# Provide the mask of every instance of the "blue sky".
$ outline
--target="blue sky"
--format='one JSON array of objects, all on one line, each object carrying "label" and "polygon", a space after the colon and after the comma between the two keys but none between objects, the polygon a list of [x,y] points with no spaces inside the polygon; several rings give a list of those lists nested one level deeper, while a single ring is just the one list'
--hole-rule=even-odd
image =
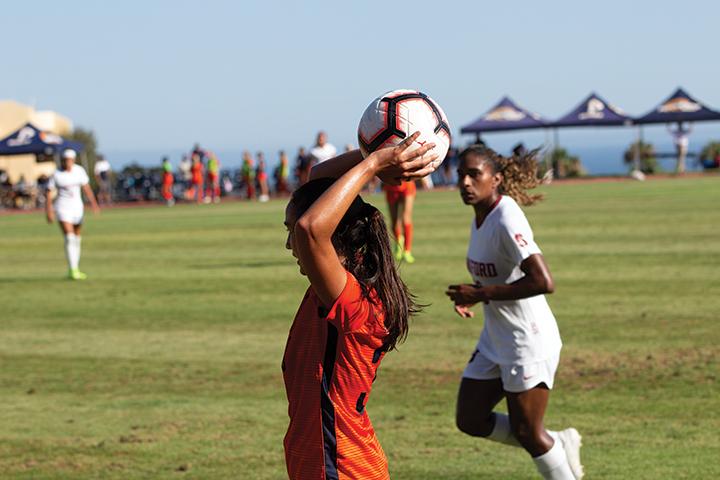
[{"label": "blue sky", "polygon": [[[218,150],[294,149],[311,143],[318,128],[327,130],[331,141],[339,146],[353,140],[358,119],[370,100],[384,91],[396,88],[417,88],[430,94],[445,108],[455,133],[507,93],[527,108],[553,118],[563,114],[593,90],[633,115],[644,114],[679,85],[710,105],[720,109],[720,64],[717,60],[719,1],[623,1],[479,2],[427,1],[387,3],[378,1],[350,2],[310,1],[305,2],[143,1],[128,0],[121,2],[69,1],[12,2],[3,6],[0,40],[5,49],[0,69],[0,96],[67,114],[78,125],[95,130],[102,150],[173,150],[189,148],[194,141]],[[560,134],[571,143],[593,146],[615,141],[624,144],[633,134],[616,129],[604,133],[593,130]],[[714,123],[696,129],[698,136],[720,137],[720,124]],[[498,144],[513,142],[522,134],[497,135]]]}]

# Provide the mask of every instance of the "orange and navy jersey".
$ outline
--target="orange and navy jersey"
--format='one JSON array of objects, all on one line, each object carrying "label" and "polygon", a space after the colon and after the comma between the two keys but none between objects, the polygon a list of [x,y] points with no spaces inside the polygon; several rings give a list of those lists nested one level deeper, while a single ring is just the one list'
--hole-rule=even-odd
[{"label": "orange and navy jersey", "polygon": [[331,308],[326,309],[311,287],[307,291],[291,327],[282,364],[283,374],[289,405],[290,423],[284,441],[286,461],[289,478],[293,480],[347,480],[351,479],[382,480],[389,478],[386,458],[365,410],[378,367],[384,355],[383,342],[388,333],[384,325],[384,311],[373,290],[368,297],[363,295],[360,284],[351,273],[347,272],[346,286]]}]

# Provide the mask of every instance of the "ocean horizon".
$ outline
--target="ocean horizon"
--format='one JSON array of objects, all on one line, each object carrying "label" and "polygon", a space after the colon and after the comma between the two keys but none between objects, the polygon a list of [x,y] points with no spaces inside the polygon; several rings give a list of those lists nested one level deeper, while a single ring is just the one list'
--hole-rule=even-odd
[{"label": "ocean horizon", "polygon": [[[564,146],[571,154],[579,157],[588,175],[620,175],[627,174],[629,169],[622,159],[627,145],[585,146]],[[103,152],[111,164],[114,170],[118,171],[131,164],[137,164],[145,167],[160,166],[163,157],[167,156],[176,169],[183,155],[187,154],[190,150],[174,149],[145,149],[143,150],[111,150]],[[240,167],[242,162],[242,150],[214,150],[221,164],[221,169],[236,169]],[[277,150],[264,151],[269,173],[273,171],[279,162]],[[675,158],[660,158],[659,163],[662,169],[666,171],[674,171]],[[702,169],[696,158],[689,158],[686,162],[688,171],[697,171]],[[656,150],[660,153],[673,153],[673,146],[669,144],[661,147],[656,144]],[[289,152],[290,166],[294,166],[297,151]],[[510,152],[496,148],[502,155]],[[699,154],[699,147],[690,152]]]}]

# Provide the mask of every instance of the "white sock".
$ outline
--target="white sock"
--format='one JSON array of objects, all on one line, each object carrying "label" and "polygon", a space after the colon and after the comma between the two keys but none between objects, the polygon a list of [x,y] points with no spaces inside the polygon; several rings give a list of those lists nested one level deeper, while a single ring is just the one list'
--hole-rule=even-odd
[{"label": "white sock", "polygon": [[76,235],[75,246],[76,244],[76,268],[79,268],[79,263],[81,255],[81,242],[82,238],[80,235]]},{"label": "white sock", "polygon": [[74,269],[78,268],[79,256],[76,252],[77,252],[76,242],[77,236],[73,233],[66,233],[65,236],[65,241],[64,243],[66,258],[70,269]]},{"label": "white sock", "polygon": [[537,469],[541,474],[545,480],[576,480],[572,472],[568,463],[566,455],[561,442],[556,440],[550,450],[544,454],[534,458],[533,459]]},{"label": "white sock", "polygon": [[517,439],[513,435],[511,430],[509,418],[507,415],[500,413],[494,413],[495,423],[494,427],[487,439],[497,442],[512,446],[519,447],[521,446]]}]

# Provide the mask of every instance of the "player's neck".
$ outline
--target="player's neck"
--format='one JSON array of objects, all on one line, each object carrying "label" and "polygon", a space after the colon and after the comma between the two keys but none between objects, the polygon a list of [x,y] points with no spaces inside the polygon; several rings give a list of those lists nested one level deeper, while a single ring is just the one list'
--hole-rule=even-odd
[{"label": "player's neck", "polygon": [[476,227],[479,228],[482,224],[487,216],[492,212],[499,202],[502,196],[496,192],[487,198],[480,201],[473,206],[475,211],[476,221]]}]

